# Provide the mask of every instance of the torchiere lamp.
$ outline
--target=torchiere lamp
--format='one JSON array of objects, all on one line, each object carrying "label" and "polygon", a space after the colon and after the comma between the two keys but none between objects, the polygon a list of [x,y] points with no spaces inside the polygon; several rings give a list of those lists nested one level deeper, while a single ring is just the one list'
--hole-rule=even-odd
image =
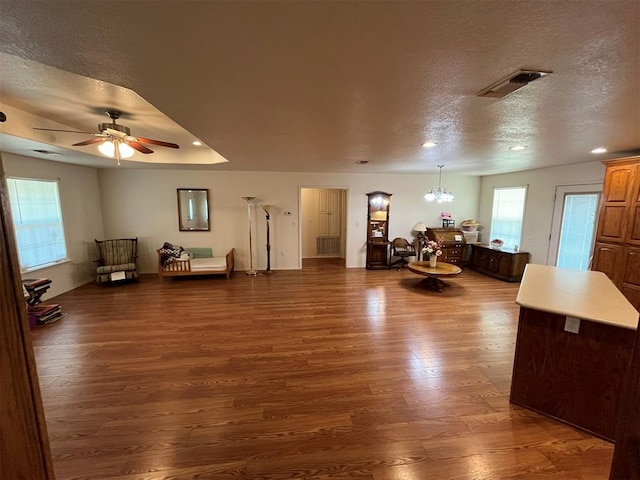
[{"label": "torchiere lamp", "polygon": [[242,198],[247,202],[248,215],[249,237],[249,247],[250,265],[250,269],[245,274],[250,275],[256,276],[258,272],[253,269],[252,248],[252,234],[251,229],[252,231],[251,208],[251,202],[256,198],[247,196]]},{"label": "torchiere lamp", "polygon": [[271,269],[270,254],[271,249],[270,240],[270,214],[273,209],[273,205],[262,205],[263,210],[265,211],[266,217],[266,240],[267,262],[267,267],[264,273],[268,275],[274,273]]}]

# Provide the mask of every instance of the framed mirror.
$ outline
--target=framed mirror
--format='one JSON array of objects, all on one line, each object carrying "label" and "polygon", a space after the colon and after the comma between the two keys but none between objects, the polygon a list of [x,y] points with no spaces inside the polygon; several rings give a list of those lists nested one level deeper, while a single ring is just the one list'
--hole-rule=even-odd
[{"label": "framed mirror", "polygon": [[208,200],[208,189],[184,188],[177,188],[179,227],[179,231],[210,231]]}]

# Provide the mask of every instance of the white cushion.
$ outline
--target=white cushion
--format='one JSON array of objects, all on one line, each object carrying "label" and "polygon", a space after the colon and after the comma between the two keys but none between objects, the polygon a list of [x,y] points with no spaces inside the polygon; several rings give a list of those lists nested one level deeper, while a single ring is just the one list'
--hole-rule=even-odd
[{"label": "white cushion", "polygon": [[191,259],[191,271],[226,271],[226,257],[213,257],[211,258],[199,258]]}]

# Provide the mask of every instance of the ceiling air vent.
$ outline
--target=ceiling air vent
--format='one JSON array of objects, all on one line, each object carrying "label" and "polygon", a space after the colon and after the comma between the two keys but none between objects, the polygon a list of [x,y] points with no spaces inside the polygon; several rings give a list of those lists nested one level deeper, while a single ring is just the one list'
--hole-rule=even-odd
[{"label": "ceiling air vent", "polygon": [[554,72],[547,71],[519,70],[515,72],[477,93],[476,96],[483,97],[501,98],[525,86],[529,83]]},{"label": "ceiling air vent", "polygon": [[33,152],[45,155],[59,155],[59,153],[52,151],[40,149],[34,149]]}]

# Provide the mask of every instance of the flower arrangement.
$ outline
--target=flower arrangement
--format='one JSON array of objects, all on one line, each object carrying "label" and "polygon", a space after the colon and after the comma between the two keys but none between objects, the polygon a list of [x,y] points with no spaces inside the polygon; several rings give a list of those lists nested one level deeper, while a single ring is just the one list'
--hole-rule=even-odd
[{"label": "flower arrangement", "polygon": [[422,255],[432,255],[441,256],[443,252],[442,251],[442,243],[431,240],[424,243],[425,244],[421,251]]}]

